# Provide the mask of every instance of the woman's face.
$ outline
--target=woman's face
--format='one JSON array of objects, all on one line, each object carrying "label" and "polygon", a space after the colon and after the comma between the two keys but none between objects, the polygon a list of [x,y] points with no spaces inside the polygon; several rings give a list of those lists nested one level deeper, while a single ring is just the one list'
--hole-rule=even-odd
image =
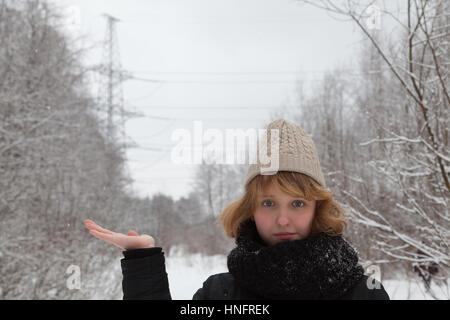
[{"label": "woman's face", "polygon": [[259,194],[258,202],[253,216],[258,232],[261,237],[269,246],[283,241],[299,240],[309,236],[315,211],[315,200],[307,201],[299,197],[294,197],[282,192],[277,185],[270,185],[261,196]]}]

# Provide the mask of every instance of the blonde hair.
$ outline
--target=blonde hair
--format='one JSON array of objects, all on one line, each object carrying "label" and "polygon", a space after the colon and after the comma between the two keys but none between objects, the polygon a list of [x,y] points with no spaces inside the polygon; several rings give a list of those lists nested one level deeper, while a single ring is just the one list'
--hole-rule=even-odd
[{"label": "blonde hair", "polygon": [[219,222],[228,237],[236,239],[239,235],[239,227],[242,222],[252,217],[257,205],[257,198],[266,187],[274,183],[284,192],[292,196],[297,196],[309,201],[316,200],[315,211],[310,235],[312,235],[323,232],[334,235],[342,235],[347,225],[344,219],[345,213],[341,206],[333,199],[333,193],[324,188],[309,176],[300,173],[288,171],[280,171],[273,175],[259,175],[249,182],[245,189],[245,193],[243,197],[227,206],[220,215]]}]

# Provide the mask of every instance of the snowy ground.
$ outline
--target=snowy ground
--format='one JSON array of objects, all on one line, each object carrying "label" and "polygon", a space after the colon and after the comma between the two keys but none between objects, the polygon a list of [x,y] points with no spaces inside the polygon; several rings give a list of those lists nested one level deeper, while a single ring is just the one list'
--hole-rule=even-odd
[{"label": "snowy ground", "polygon": [[172,298],[178,300],[185,299],[190,300],[198,289],[201,288],[203,283],[209,276],[214,274],[228,271],[226,261],[226,256],[221,255],[209,256],[203,256],[200,254],[195,254],[185,255],[180,251],[172,251],[170,256],[166,258],[166,268],[168,275],[170,289]]},{"label": "snowy ground", "polygon": [[[426,292],[425,287],[422,282],[418,281],[418,279],[410,279],[406,280],[384,280],[383,285],[388,293],[392,300],[434,300],[433,296]],[[433,293],[437,299],[444,300],[450,299],[450,280],[449,278],[446,285],[440,285],[432,284],[431,288]]]},{"label": "snowy ground", "polygon": [[[171,256],[166,256],[166,265],[169,281],[171,295],[174,300],[190,300],[198,289],[202,287],[203,282],[211,275],[223,272],[227,272],[226,256],[221,255],[211,256],[204,256],[200,254],[184,254],[184,252],[175,250],[171,252]],[[381,282],[392,300],[430,300],[434,298],[427,293],[422,283],[416,279],[396,280],[389,280],[385,279]],[[114,287],[106,295],[109,299],[122,299],[120,261],[111,266],[114,279],[104,279],[110,283],[114,283]],[[433,292],[438,299],[450,300],[450,278],[447,286],[442,286],[432,285]],[[92,299],[103,299],[97,295]],[[96,291],[89,287],[89,292]],[[105,295],[103,291],[100,295]]]}]

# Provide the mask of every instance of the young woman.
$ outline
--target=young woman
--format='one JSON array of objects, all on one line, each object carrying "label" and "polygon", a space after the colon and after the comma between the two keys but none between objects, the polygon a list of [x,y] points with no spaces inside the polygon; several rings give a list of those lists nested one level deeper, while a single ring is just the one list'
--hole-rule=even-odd
[{"label": "young woman", "polygon": [[[283,119],[270,123],[267,129],[267,141],[271,141],[272,129],[278,130],[279,145],[278,154],[278,170],[271,174],[264,173],[260,162],[250,165],[245,184],[245,193],[242,198],[226,207],[220,217],[220,222],[228,236],[236,239],[236,246],[226,258],[229,272],[211,275],[194,295],[194,299],[390,299],[381,284],[365,276],[356,251],[342,236],[345,229],[344,211],[326,188],[315,145],[310,136],[299,127]],[[109,242],[125,250],[121,263],[123,275],[123,285],[124,299],[171,299],[165,266],[164,254],[161,247],[155,247],[155,240],[150,235],[138,235],[133,229],[126,235],[110,231],[99,226],[90,220],[85,220],[86,226],[94,236]]]}]

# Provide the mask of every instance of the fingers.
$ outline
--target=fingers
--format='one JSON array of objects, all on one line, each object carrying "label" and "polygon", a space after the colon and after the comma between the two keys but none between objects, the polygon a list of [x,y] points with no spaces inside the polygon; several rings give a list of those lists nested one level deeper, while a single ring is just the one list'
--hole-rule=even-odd
[{"label": "fingers", "polygon": [[97,224],[91,220],[85,220],[85,225],[88,229],[93,230],[107,234],[113,234],[113,232],[107,229],[105,229],[101,227]]},{"label": "fingers", "polygon": [[117,233],[101,227],[91,220],[85,220],[85,225],[89,230],[91,234],[97,238],[111,243],[120,248],[125,250],[139,248],[150,247],[154,247],[154,239],[150,236],[146,235],[140,236],[137,232],[133,230],[129,230],[128,235]]},{"label": "fingers", "polygon": [[103,233],[93,229],[91,229],[90,232],[93,236],[111,243],[118,247],[123,249],[124,248],[116,243],[116,238],[114,235],[110,234]]},{"label": "fingers", "polygon": [[112,242],[114,241],[114,236],[110,234],[103,233],[93,229],[92,230],[91,228],[90,233],[96,237],[107,241]]}]

